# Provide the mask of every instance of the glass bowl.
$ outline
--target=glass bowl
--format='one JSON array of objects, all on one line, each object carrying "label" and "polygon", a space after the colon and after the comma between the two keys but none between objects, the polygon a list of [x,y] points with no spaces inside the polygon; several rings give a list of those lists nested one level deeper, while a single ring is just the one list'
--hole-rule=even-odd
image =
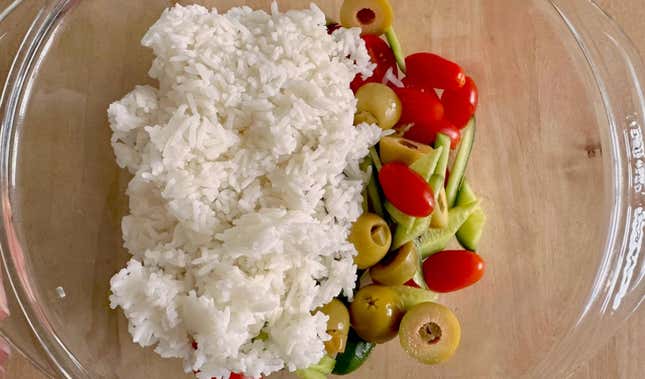
[{"label": "glass bowl", "polygon": [[[355,378],[425,377],[562,377],[594,352],[643,301],[645,267],[642,250],[645,190],[645,170],[643,68],[637,53],[618,27],[589,0],[423,0],[394,2],[397,32],[407,52],[430,50],[459,61],[478,82],[481,93],[478,138],[468,176],[483,199],[489,220],[481,251],[489,266],[484,280],[470,289],[441,297],[462,319],[463,342],[456,356],[443,366],[425,367],[408,358],[396,342],[379,347]],[[123,315],[108,308],[109,279],[128,259],[121,240],[120,221],[128,206],[124,191],[129,176],[115,165],[106,117],[107,105],[132,89],[135,84],[150,82],[146,75],[152,53],[139,45],[140,38],[169,2],[158,0],[64,0],[0,1],[0,72],[6,79],[1,101],[0,166],[1,247],[12,316],[2,324],[2,333],[46,372],[68,378],[189,378],[177,360],[164,360],[132,344]],[[202,1],[221,10],[242,4],[266,8],[270,1]],[[328,15],[335,17],[341,1],[318,1]],[[309,1],[279,1],[282,9],[307,6]]]}]

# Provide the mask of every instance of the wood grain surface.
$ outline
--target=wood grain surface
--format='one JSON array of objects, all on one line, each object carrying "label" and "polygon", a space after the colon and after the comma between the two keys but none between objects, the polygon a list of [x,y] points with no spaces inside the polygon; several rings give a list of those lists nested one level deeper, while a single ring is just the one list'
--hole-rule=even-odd
[{"label": "wood grain surface", "polygon": [[[619,378],[623,379],[642,378],[645,371],[645,359],[641,358],[645,350],[645,312],[641,311],[625,324],[619,333],[600,349],[596,355],[574,373],[573,378],[580,379],[586,378],[609,379]],[[642,0],[597,0],[598,4],[609,12],[627,32],[641,52],[645,53],[645,25],[642,21],[645,17],[645,8]],[[6,378],[13,379],[44,379],[45,377],[36,370],[22,357],[16,355],[10,360],[6,373]],[[497,26],[506,33],[511,35],[515,33],[522,34],[524,26],[522,20]],[[519,370],[531,363],[525,361],[521,355],[505,350],[499,350],[503,354],[510,354]],[[566,65],[565,61],[543,62],[549,72],[559,72],[559,65]],[[427,4],[426,0],[405,0],[405,7],[412,10],[416,4]],[[396,367],[385,367],[385,378],[396,377]],[[533,279],[547,281],[551,279],[547,276],[540,276],[539,271]],[[538,321],[546,324],[550,320],[546,316],[542,318],[535,316]],[[525,343],[529,346],[531,334],[521,336],[526,339]],[[520,88],[510,88],[506,97],[514,91],[521,91]],[[504,93],[492,94],[504,99]],[[507,338],[517,338],[515,334],[509,333]],[[535,48],[548,49],[549,45],[543,45]],[[477,73],[483,76],[487,73],[483,70]],[[433,30],[433,33],[441,33],[441,30]],[[563,305],[569,299],[561,299]],[[449,51],[450,47],[439,46],[445,49]],[[548,296],[552,297],[557,296],[549,292]],[[595,146],[596,141],[591,141],[591,145]],[[465,40],[471,37],[464,34]],[[575,172],[576,166],[570,169]],[[541,346],[538,350],[543,348],[549,346]],[[406,35],[412,35],[411,31]],[[508,52],[512,58],[512,52]],[[136,60],[136,57],[128,59]],[[584,224],[579,227],[584,228]]]}]

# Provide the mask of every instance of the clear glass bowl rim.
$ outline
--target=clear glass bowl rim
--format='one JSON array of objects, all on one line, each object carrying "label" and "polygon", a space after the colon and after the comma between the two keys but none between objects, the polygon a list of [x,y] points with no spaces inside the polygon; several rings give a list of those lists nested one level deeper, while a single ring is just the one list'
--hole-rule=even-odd
[{"label": "clear glass bowl rim", "polygon": [[[590,357],[594,350],[589,348],[580,353],[580,346],[601,346],[629,316],[635,313],[645,297],[645,260],[642,253],[643,226],[645,222],[645,196],[642,191],[638,169],[645,155],[643,140],[645,121],[645,95],[641,86],[645,73],[641,59],[633,45],[613,20],[591,0],[543,0],[555,9],[576,40],[590,67],[603,102],[608,127],[606,131],[610,149],[611,165],[607,169],[613,179],[606,184],[611,212],[602,262],[583,308],[569,333],[541,362],[524,377],[556,377],[570,373],[577,365]],[[22,268],[23,250],[12,220],[12,201],[15,182],[18,136],[16,124],[25,110],[33,72],[37,69],[39,57],[60,21],[81,0],[43,0],[25,36],[9,36],[22,39],[5,83],[0,102],[0,244],[7,285],[20,306],[26,322],[59,375],[66,378],[91,378],[90,374],[66,347],[48,320],[31,288],[30,280]],[[0,28],[4,20],[23,1],[15,0],[4,10],[0,10]]]}]

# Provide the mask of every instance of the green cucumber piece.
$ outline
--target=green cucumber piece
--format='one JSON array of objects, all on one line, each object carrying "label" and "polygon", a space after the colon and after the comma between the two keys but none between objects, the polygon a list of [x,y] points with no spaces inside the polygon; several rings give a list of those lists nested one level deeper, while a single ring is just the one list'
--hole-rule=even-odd
[{"label": "green cucumber piece", "polygon": [[474,142],[475,136],[475,118],[472,118],[466,127],[462,132],[462,139],[457,152],[452,168],[450,172],[450,176],[446,185],[446,194],[449,208],[455,205],[457,194],[463,180]]},{"label": "green cucumber piece", "polygon": [[369,150],[369,155],[371,159],[373,164],[376,168],[376,173],[378,176],[378,172],[382,169],[382,163],[380,158],[375,148],[371,147]]},{"label": "green cucumber piece", "polygon": [[296,373],[297,376],[302,379],[327,379],[328,375],[332,373],[336,363],[336,360],[327,355],[325,355],[318,364],[313,365],[305,369],[297,370]]},{"label": "green cucumber piece", "polygon": [[435,302],[438,298],[438,294],[434,292],[425,289],[421,289],[408,286],[392,286],[391,288],[397,293],[402,302],[404,309],[407,310],[421,303],[428,302]]},{"label": "green cucumber piece", "polygon": [[401,45],[399,39],[391,25],[385,32],[385,36],[392,50],[394,56],[396,60],[397,64],[402,72],[405,73],[406,71],[405,56],[403,53]]},{"label": "green cucumber piece", "polygon": [[431,229],[421,236],[417,243],[417,249],[419,253],[424,259],[431,255],[444,249],[459,229],[473,213],[479,205],[479,202],[475,202],[469,204],[455,207],[449,211],[449,219],[447,228],[437,229]]},{"label": "green cucumber piece", "polygon": [[336,359],[336,363],[332,373],[338,375],[344,375],[349,374],[357,370],[367,359],[375,347],[376,344],[365,341],[358,336],[353,329],[350,329],[345,351],[337,355]]},{"label": "green cucumber piece", "polygon": [[438,164],[435,171],[435,175],[441,176],[445,178],[447,170],[450,155],[451,147],[452,142],[449,136],[439,133],[436,138],[434,147],[437,149],[440,147],[442,148],[442,154]]},{"label": "green cucumber piece", "polygon": [[470,251],[477,252],[479,249],[479,244],[486,221],[486,216],[480,206],[468,219],[456,233],[456,237],[461,246]]},{"label": "green cucumber piece", "polygon": [[[363,163],[367,162],[367,167],[361,166],[361,170],[366,170],[369,165],[373,167],[371,176],[366,190],[367,194],[368,204],[367,209],[370,204],[375,214],[379,215],[380,217],[384,217],[384,212],[382,202],[378,185],[378,170],[377,166],[372,158],[371,149],[370,150],[370,155],[366,157]],[[379,155],[375,154],[377,159]]]},{"label": "green cucumber piece", "polygon": [[456,201],[456,205],[465,205],[476,201],[477,199],[476,195],[472,189],[467,179],[468,178],[464,178]]},{"label": "green cucumber piece", "polygon": [[336,363],[335,359],[327,355],[325,355],[318,364],[315,365],[310,367],[309,368],[320,372],[324,374],[331,374]]},{"label": "green cucumber piece", "polygon": [[425,181],[428,183],[437,166],[442,156],[443,148],[439,147],[420,158],[410,165],[410,169],[422,176]]},{"label": "green cucumber piece", "polygon": [[397,223],[399,229],[407,229],[411,228],[414,224],[417,218],[406,214],[397,209],[394,205],[386,201],[384,207],[393,220]]},{"label": "green cucumber piece", "polygon": [[420,264],[420,266],[412,279],[419,287],[423,289],[428,290],[428,287],[424,277],[423,276],[423,272]]},{"label": "green cucumber piece", "polygon": [[[456,233],[456,237],[461,246],[470,251],[478,251],[481,237],[483,233],[483,229],[486,222],[486,216],[480,205],[460,228]],[[477,198],[474,192],[470,186],[466,178],[464,178],[457,200],[457,205],[463,205],[475,202]]]},{"label": "green cucumber piece", "polygon": [[397,227],[396,231],[395,231],[391,247],[392,250],[397,249],[404,245],[408,242],[414,240],[424,233],[429,228],[432,216],[421,218],[415,218],[414,222],[409,228]]}]

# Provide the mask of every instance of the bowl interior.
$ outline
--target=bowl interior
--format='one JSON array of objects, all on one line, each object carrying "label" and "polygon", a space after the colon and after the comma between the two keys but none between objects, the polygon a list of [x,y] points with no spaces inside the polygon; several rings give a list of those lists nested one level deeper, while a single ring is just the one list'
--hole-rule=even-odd
[{"label": "bowl interior", "polygon": [[[481,253],[488,263],[484,281],[462,292],[442,296],[440,301],[453,308],[463,324],[462,346],[455,357],[444,365],[428,368],[409,359],[396,341],[377,348],[373,358],[354,377],[516,377],[531,370],[569,330],[581,312],[600,261],[608,222],[606,179],[609,155],[603,153],[606,123],[599,111],[600,99],[587,64],[564,23],[546,1],[486,0],[427,1],[394,2],[397,31],[406,52],[433,51],[459,62],[477,82],[480,90],[477,139],[468,175],[477,193],[482,197],[488,220]],[[144,32],[158,17],[168,1],[97,0],[79,3],[62,20],[41,58],[21,125],[15,193],[15,217],[38,298],[58,337],[92,377],[155,378],[179,378],[183,376],[180,361],[159,359],[150,349],[142,349],[132,343],[123,314],[108,308],[109,279],[129,257],[122,247],[120,221],[128,206],[124,190],[130,177],[115,165],[106,116],[107,106],[139,84],[153,82],[146,76],[153,54],[138,43]],[[269,1],[200,1],[223,10],[241,4],[268,9]],[[336,19],[340,1],[318,1],[328,15]],[[280,1],[281,9],[307,7],[308,1]],[[55,288],[63,286],[66,296],[60,299]]]}]

